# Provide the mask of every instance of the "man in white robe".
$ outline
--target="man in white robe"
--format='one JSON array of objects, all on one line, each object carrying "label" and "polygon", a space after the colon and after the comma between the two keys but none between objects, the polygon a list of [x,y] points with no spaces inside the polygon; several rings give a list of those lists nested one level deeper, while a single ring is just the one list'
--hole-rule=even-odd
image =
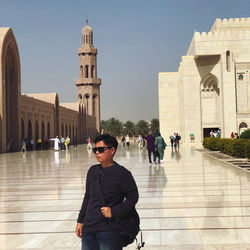
[{"label": "man in white robe", "polygon": [[54,141],[54,150],[58,150],[57,151],[59,150],[59,146],[60,140],[59,141],[58,136],[55,137],[57,138],[53,138],[49,140]]}]

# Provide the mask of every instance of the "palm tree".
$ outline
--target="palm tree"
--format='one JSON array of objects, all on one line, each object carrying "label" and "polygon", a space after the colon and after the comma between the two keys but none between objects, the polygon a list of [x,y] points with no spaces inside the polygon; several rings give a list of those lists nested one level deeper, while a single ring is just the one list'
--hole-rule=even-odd
[{"label": "palm tree", "polygon": [[124,130],[123,130],[125,134],[127,134],[130,136],[128,137],[133,137],[135,134],[135,124],[131,121],[130,120],[125,123],[123,125]]},{"label": "palm tree", "polygon": [[136,125],[137,131],[137,135],[139,135],[139,134],[143,136],[147,135],[149,131],[149,126],[148,122],[147,122],[144,120],[140,120]]}]

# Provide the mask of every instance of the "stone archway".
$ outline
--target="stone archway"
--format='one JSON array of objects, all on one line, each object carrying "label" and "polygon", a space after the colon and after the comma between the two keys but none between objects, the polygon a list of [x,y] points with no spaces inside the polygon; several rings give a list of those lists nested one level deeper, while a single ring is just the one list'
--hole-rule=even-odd
[{"label": "stone archway", "polygon": [[248,129],[248,125],[244,122],[241,122],[239,125],[239,134],[240,134],[246,130]]},{"label": "stone archway", "polygon": [[47,126],[47,139],[50,139],[50,123],[48,121]]},{"label": "stone archway", "polygon": [[39,139],[39,128],[38,121],[36,121],[35,124],[35,141],[37,144],[37,140]]},{"label": "stone archway", "polygon": [[32,124],[30,119],[28,122],[28,139],[31,140],[32,138]]},{"label": "stone archway", "polygon": [[41,137],[42,141],[45,137],[45,126],[43,121],[42,120],[41,135],[42,133]]},{"label": "stone archway", "polygon": [[[202,132],[204,129],[209,130],[213,128],[221,128],[220,101],[220,92],[218,80],[214,75],[210,74],[209,74],[203,78],[201,82],[200,94],[201,100],[201,114],[202,128]],[[205,136],[204,132],[203,131],[203,137]]]},{"label": "stone archway", "polygon": [[0,146],[0,152],[9,152],[18,151],[20,147],[21,139],[21,118],[19,121],[19,110],[20,87],[20,61],[18,49],[14,35],[10,28],[0,28],[0,65],[1,69],[0,78],[0,116],[2,119],[1,123]]}]

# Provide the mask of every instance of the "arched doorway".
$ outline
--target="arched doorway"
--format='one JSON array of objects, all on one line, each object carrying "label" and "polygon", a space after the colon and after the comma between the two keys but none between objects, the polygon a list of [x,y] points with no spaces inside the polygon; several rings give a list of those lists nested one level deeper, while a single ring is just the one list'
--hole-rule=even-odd
[{"label": "arched doorway", "polygon": [[50,123],[48,121],[47,128],[47,139],[50,139]]},{"label": "arched doorway", "polygon": [[59,99],[57,94],[56,93],[55,99],[54,115],[55,114],[54,120],[55,118],[54,127],[54,132],[55,130],[54,134],[55,132],[54,136],[59,136],[59,127],[60,129],[59,124]]},{"label": "arched doorway", "polygon": [[32,124],[30,120],[28,122],[28,139],[31,140],[32,138]]},{"label": "arched doorway", "polygon": [[42,123],[42,139],[46,138],[45,137],[45,126],[43,121]]},{"label": "arched doorway", "polygon": [[13,32],[11,28],[1,28],[0,51],[1,58],[0,83],[0,91],[1,95],[0,100],[0,153],[8,152],[13,151],[18,151],[20,148],[22,128],[22,123],[19,117],[20,110],[19,99],[21,94],[20,79],[20,60],[19,55],[18,48]]},{"label": "arched doorway", "polygon": [[211,130],[216,130],[217,131],[220,127],[221,129],[220,116],[221,118],[220,111],[220,91],[219,87],[218,80],[214,75],[210,74],[206,75],[201,82],[200,96],[201,98],[201,117],[203,133],[203,137],[209,137]]},{"label": "arched doorway", "polygon": [[248,127],[246,123],[245,122],[241,122],[239,126],[239,134],[240,134],[246,130],[247,130]]},{"label": "arched doorway", "polygon": [[4,63],[5,67],[5,97],[6,119],[6,152],[18,151],[18,96],[19,98],[18,91],[18,73],[17,64],[18,64],[15,52],[13,48],[9,45],[7,49]]},{"label": "arched doorway", "polygon": [[61,134],[63,138],[64,136],[64,125],[62,123],[61,128]]},{"label": "arched doorway", "polygon": [[35,123],[35,139],[36,143],[39,137],[39,128],[37,120]]}]

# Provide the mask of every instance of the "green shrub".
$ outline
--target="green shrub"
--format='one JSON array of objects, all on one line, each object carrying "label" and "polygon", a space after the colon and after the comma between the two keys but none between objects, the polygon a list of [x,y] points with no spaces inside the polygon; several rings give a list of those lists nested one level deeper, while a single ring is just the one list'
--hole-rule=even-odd
[{"label": "green shrub", "polygon": [[245,157],[248,157],[246,158],[250,159],[250,142],[249,139],[245,145]]},{"label": "green shrub", "polygon": [[219,145],[220,138],[214,137],[208,137],[204,139],[203,144],[204,147],[212,151],[218,151],[220,150]]},{"label": "green shrub", "polygon": [[233,144],[235,140],[233,139],[222,139],[224,142],[224,147],[222,152],[229,155],[233,155]]},{"label": "green shrub", "polygon": [[232,156],[242,158],[244,158],[246,154],[245,153],[245,145],[247,144],[248,140],[243,139],[239,139],[237,140],[233,140],[232,147]]},{"label": "green shrub", "polygon": [[205,137],[207,138],[204,138],[203,143],[204,148],[208,149],[208,143],[210,138],[209,137]]},{"label": "green shrub", "polygon": [[208,137],[203,140],[203,144],[204,148],[208,149],[212,151],[220,151],[223,153],[230,155],[234,157],[239,157],[241,158],[246,157],[250,159],[250,140],[242,139],[228,139],[212,137],[213,138]]},{"label": "green shrub", "polygon": [[245,139],[250,139],[250,129],[249,129],[245,130],[245,131],[241,133],[240,138]]}]

